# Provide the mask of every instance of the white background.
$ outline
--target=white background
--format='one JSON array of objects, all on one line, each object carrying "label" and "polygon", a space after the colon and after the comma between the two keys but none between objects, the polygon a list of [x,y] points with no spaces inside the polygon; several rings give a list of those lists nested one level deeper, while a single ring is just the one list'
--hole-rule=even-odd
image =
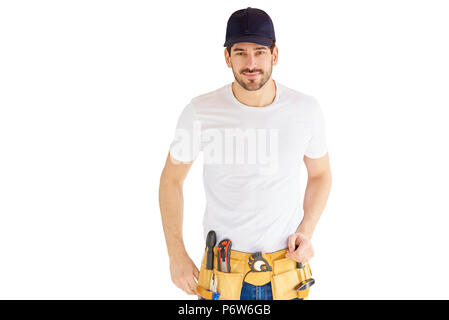
[{"label": "white background", "polygon": [[[223,50],[227,20],[234,11],[250,6],[265,10],[273,18],[279,50],[279,64],[274,67],[273,78],[299,91],[315,96],[321,103],[326,118],[333,184],[327,206],[313,238],[316,255],[310,262],[317,282],[309,299],[447,299],[449,282],[448,187],[449,171],[448,134],[449,82],[448,7],[446,1],[342,1],[223,1],[1,1],[0,11],[0,299],[197,299],[186,295],[171,283],[158,202],[159,179],[180,112],[193,97],[216,89],[234,80],[225,63]],[[184,186],[185,207],[184,236],[187,249],[198,267],[204,248],[201,224],[205,203],[202,181],[202,160],[201,156],[193,165]]]}]

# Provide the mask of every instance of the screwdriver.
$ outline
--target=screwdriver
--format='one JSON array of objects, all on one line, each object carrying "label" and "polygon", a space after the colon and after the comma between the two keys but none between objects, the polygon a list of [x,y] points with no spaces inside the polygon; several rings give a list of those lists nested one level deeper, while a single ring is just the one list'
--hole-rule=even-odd
[{"label": "screwdriver", "polygon": [[214,256],[213,247],[215,246],[216,242],[216,235],[215,231],[211,230],[207,235],[206,240],[207,253],[206,254],[206,269],[208,270],[212,270],[213,268],[213,260]]}]

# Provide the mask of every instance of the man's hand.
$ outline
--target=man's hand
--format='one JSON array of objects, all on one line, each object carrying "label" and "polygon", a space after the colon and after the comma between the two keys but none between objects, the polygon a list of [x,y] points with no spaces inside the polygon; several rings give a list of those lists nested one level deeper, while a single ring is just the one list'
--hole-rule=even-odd
[{"label": "man's hand", "polygon": [[176,286],[184,291],[190,295],[198,295],[197,290],[197,283],[199,274],[199,270],[197,268],[194,263],[187,254],[178,257],[170,259],[170,268],[171,278],[173,282]]},{"label": "man's hand", "polygon": [[285,256],[297,262],[305,263],[309,261],[314,255],[314,251],[309,237],[308,237],[303,233],[297,232],[289,236],[288,241],[288,250]]}]

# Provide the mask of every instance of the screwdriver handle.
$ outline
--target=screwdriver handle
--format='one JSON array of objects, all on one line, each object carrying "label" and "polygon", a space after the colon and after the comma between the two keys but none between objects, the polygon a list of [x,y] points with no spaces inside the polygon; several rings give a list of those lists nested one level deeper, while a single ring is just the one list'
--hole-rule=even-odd
[{"label": "screwdriver handle", "polygon": [[208,270],[212,270],[213,268],[213,260],[214,256],[213,247],[215,246],[216,242],[216,235],[215,231],[212,230],[208,232],[206,239],[206,246],[207,250],[206,255],[206,269]]}]

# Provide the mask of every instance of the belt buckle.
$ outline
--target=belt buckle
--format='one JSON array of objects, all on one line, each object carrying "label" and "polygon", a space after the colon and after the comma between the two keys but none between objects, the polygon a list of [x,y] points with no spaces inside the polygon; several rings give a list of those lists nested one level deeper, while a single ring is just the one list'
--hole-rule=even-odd
[{"label": "belt buckle", "polygon": [[272,268],[266,259],[262,257],[262,252],[256,252],[252,254],[251,255],[248,260],[248,264],[252,272],[261,272],[272,271]]}]

